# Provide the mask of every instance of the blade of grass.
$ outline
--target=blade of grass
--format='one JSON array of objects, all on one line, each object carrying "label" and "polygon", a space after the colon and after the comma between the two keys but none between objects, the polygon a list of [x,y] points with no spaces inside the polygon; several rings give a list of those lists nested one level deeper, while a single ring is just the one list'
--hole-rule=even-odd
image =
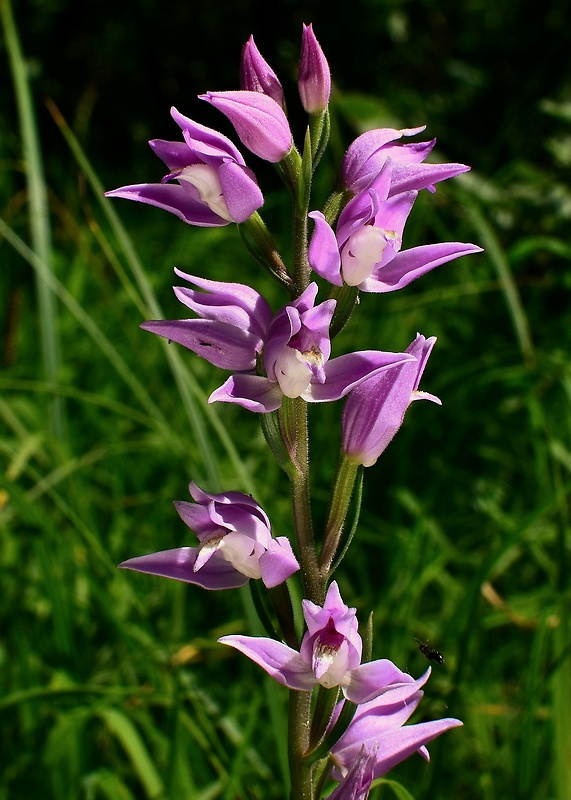
[{"label": "blade of grass", "polygon": [[[32,380],[4,378],[0,377],[0,392],[18,392],[44,394],[51,394],[56,393],[82,404],[100,407],[138,423],[151,428],[155,427],[152,417],[111,398],[105,396],[82,390],[74,386],[55,385],[45,382]],[[0,404],[0,411],[4,410]]]},{"label": "blade of grass", "polygon": [[[226,428],[219,418],[213,407],[207,404],[205,395],[196,379],[182,359],[180,353],[174,348],[165,346],[165,353],[179,391],[195,439],[202,453],[208,478],[215,486],[219,483],[218,466],[209,441],[208,432],[203,422],[203,416],[216,434],[236,474],[246,491],[255,495],[255,487],[251,476],[244,463],[240,458]],[[162,318],[162,311],[130,236],[125,229],[111,202],[103,196],[105,190],[79,142],[55,105],[48,100],[47,106],[98,201],[113,230],[130,268],[143,301],[147,307],[147,314],[156,319]],[[110,262],[115,269],[118,265],[117,259],[113,258]],[[113,249],[108,243],[105,252]],[[118,275],[123,281],[123,273],[119,270]],[[98,233],[98,240],[104,235]],[[199,408],[193,400],[198,401]]]},{"label": "blade of grass", "polygon": [[167,430],[171,428],[159,409],[151,399],[147,391],[131,371],[115,348],[92,319],[77,302],[58,279],[50,272],[49,268],[41,258],[27,246],[23,240],[0,218],[0,235],[25,259],[50,287],[106,356],[111,364],[137,397],[142,406],[153,419]]},{"label": "blade of grass", "polygon": [[[571,728],[570,724],[571,704],[569,689],[571,682],[571,660],[568,655],[563,664],[556,670],[551,682],[553,725],[552,735],[553,759],[553,786],[554,796],[561,800],[568,800],[571,796]],[[555,634],[555,645],[558,652],[562,651],[569,644],[568,603],[562,595],[560,605],[561,623]]]},{"label": "blade of grass", "polygon": [[127,754],[144,789],[146,796],[152,800],[164,796],[164,786],[157,770],[149,754],[146,746],[135,726],[122,712],[115,708],[108,707],[98,709],[97,714],[104,722],[107,728],[118,740]]},{"label": "blade of grass", "polygon": [[486,219],[474,201],[466,193],[461,193],[462,202],[478,235],[478,241],[483,247],[495,268],[502,286],[506,302],[522,355],[526,364],[534,361],[534,349],[528,320],[507,258],[499,240],[492,226]]},{"label": "blade of grass", "polygon": [[[108,220],[127,261],[150,316],[154,319],[162,318],[163,314],[132,241],[112,205],[104,196],[104,189],[79,142],[54,104],[48,101],[48,108],[66,141],[80,168],[85,175]],[[206,406],[205,399],[190,371],[184,367],[179,353],[173,348],[169,348],[164,351],[172,372],[195,439],[203,457],[204,465],[208,479],[217,488],[219,484],[219,472],[217,460],[209,440],[207,428],[204,424],[203,417],[194,399],[198,395],[203,398],[202,409]],[[237,458],[233,460],[239,474],[244,475],[245,469]]]},{"label": "blade of grass", "polygon": [[[44,175],[39,138],[27,69],[9,0],[0,0],[0,14],[5,35],[4,39],[10,64],[18,113],[29,202],[29,221],[32,250],[46,266],[46,270],[51,272],[51,237],[47,191]],[[36,288],[38,300],[41,336],[40,341],[44,371],[48,380],[56,381],[60,362],[57,329],[57,311],[55,295],[53,288],[42,273],[36,271]],[[55,394],[51,397],[48,407],[48,421],[51,432],[61,439],[64,431],[64,411],[61,397]]]}]

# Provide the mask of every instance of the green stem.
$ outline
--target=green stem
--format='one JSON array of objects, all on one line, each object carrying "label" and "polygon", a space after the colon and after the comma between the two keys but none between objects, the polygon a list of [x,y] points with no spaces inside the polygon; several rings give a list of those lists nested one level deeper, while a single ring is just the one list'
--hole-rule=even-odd
[{"label": "green stem", "polygon": [[324,582],[318,569],[311,511],[309,475],[308,420],[306,402],[300,398],[284,398],[279,414],[280,427],[284,444],[291,457],[294,467],[289,473],[291,490],[295,531],[304,589],[304,597],[318,603],[322,603],[324,598]]},{"label": "green stem", "polygon": [[[307,404],[302,398],[284,398],[278,413],[278,424],[284,448],[292,462],[280,455],[286,467],[291,487],[295,535],[305,598],[319,604],[324,602],[326,582],[319,571],[313,531],[310,497],[309,466],[309,441]],[[293,261],[291,275],[293,282],[292,297],[297,298],[303,293],[309,284],[311,271],[308,260],[308,214],[310,198],[312,170],[311,137],[307,131],[302,157],[294,146],[280,165],[292,193],[293,207]],[[311,692],[290,691],[289,707],[288,747],[291,778],[291,800],[314,800],[311,776],[311,765],[303,758],[310,744]]]},{"label": "green stem", "polygon": [[309,746],[309,722],[311,706],[311,692],[291,690],[289,701],[289,759],[291,778],[291,800],[313,800],[311,777],[311,765],[304,761],[303,757]]}]

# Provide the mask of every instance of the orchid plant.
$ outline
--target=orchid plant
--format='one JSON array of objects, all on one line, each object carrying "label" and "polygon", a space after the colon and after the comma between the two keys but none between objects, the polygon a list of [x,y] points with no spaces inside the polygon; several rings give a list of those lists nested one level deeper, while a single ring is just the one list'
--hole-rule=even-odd
[{"label": "orchid plant", "polygon": [[[292,197],[293,259],[286,264],[259,212],[265,200],[254,173],[231,139],[172,110],[171,114],[182,134],[182,141],[153,140],[149,144],[169,170],[159,183],[129,184],[106,195],[134,200],[168,210],[188,224],[205,227],[239,224],[251,253],[282,286],[284,305],[275,312],[259,293],[245,283],[227,283],[174,270],[184,285],[174,287],[175,296],[194,317],[144,322],[141,328],[177,343],[230,375],[211,395],[208,402],[234,403],[259,416],[267,444],[290,481],[294,536],[274,536],[268,515],[252,497],[233,490],[217,495],[190,483],[192,501],[175,502],[176,510],[199,544],[133,557],[119,566],[188,583],[210,590],[230,590],[260,579],[276,614],[267,636],[227,635],[219,640],[252,660],[289,691],[289,757],[292,800],[366,800],[373,781],[415,752],[428,760],[427,742],[462,723],[454,718],[406,725],[420,701],[430,668],[417,680],[386,659],[373,660],[370,632],[363,643],[355,608],[347,607],[332,574],[349,543],[347,517],[363,477],[363,469],[374,464],[400,428],[409,405],[416,399],[441,400],[418,387],[436,338],[418,334],[404,353],[368,350],[332,355],[334,340],[355,310],[359,292],[395,292],[443,263],[482,249],[472,244],[449,242],[402,249],[403,231],[419,192],[469,169],[466,165],[425,163],[435,141],[401,143],[425,129],[374,129],[359,136],[348,148],[341,167],[339,184],[321,210],[312,208],[311,180],[328,142],[331,78],[328,63],[311,26],[303,26],[298,85],[300,100],[309,120],[302,149],[296,147],[287,116],[282,84],[250,37],[242,52],[239,90],[199,95],[229,119],[242,145],[256,156],[275,165]],[[324,531],[314,531],[309,477],[309,432],[307,403],[334,402],[346,397],[341,418],[342,443]],[[301,581],[304,635],[297,630],[287,581]]]}]

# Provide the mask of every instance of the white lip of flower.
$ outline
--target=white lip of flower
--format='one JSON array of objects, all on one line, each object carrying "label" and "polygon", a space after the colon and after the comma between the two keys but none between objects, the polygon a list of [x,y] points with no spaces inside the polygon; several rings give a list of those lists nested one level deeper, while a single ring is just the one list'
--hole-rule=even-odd
[{"label": "white lip of flower", "polygon": [[256,556],[254,546],[249,554],[245,554],[242,549],[233,547],[234,537],[230,533],[221,544],[220,553],[224,559],[231,563],[237,571],[249,578],[258,579],[262,577],[258,556]]},{"label": "white lip of flower", "polygon": [[233,221],[224,198],[220,182],[216,171],[212,168],[205,164],[196,164],[183,168],[176,176],[177,180],[188,182],[196,188],[199,194],[200,200],[204,203],[216,214],[229,222]]},{"label": "white lip of flower", "polygon": [[349,237],[341,255],[343,278],[346,284],[352,286],[357,286],[369,277],[376,266],[381,260],[384,251],[389,241],[393,241],[397,238],[395,232],[386,230],[366,224]]},{"label": "white lip of flower", "polygon": [[252,552],[246,555],[241,548],[233,546],[234,540],[232,533],[224,530],[218,530],[205,537],[199,545],[199,552],[192,570],[197,572],[210,558],[216,552],[233,566],[239,572],[250,578],[258,579],[262,577],[258,558],[252,545]]},{"label": "white lip of flower", "polygon": [[323,644],[319,638],[314,644],[313,661],[313,668],[315,676],[319,683],[325,688],[332,688],[346,683],[346,669],[340,674],[340,664],[334,664],[338,660],[339,652],[339,648],[329,644]]},{"label": "white lip of flower", "polygon": [[[302,353],[296,349],[286,346],[282,350],[275,362],[275,372],[277,381],[283,394],[290,398],[295,398],[300,396],[308,387],[312,377],[312,373],[308,364],[308,360],[306,353]],[[312,352],[312,357],[316,359],[316,354]]]}]

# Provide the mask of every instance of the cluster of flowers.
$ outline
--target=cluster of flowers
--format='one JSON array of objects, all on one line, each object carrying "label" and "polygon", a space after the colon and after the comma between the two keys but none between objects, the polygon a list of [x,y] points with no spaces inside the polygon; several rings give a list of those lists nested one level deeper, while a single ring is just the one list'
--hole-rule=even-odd
[{"label": "cluster of flowers", "polygon": [[[174,287],[176,298],[197,316],[190,319],[148,321],[142,327],[190,350],[231,375],[209,398],[209,402],[230,402],[263,416],[280,409],[286,398],[321,404],[347,397],[342,416],[342,458],[354,465],[371,466],[394,437],[412,400],[441,401],[417,388],[436,338],[418,335],[402,354],[368,349],[331,358],[332,323],[342,291],[382,293],[398,290],[443,263],[481,249],[475,245],[453,242],[402,249],[403,229],[419,192],[469,169],[465,165],[424,163],[436,141],[405,143],[398,141],[425,129],[384,129],[371,130],[358,137],[347,150],[341,169],[341,187],[324,209],[305,213],[314,226],[305,254],[310,269],[330,286],[328,299],[316,304],[318,284],[292,274],[274,254],[267,258],[292,297],[275,315],[264,298],[248,285],[210,280],[175,270],[177,276],[191,285]],[[331,712],[321,740],[336,727],[348,703],[357,707],[330,749],[330,777],[340,783],[329,797],[333,800],[365,800],[372,781],[415,752],[428,759],[427,742],[461,722],[453,718],[405,726],[421,699],[430,669],[417,681],[386,659],[362,662],[362,644],[354,608],[344,605],[336,582],[330,582],[322,605],[304,599],[303,612],[307,629],[298,651],[274,638],[226,636],[219,641],[242,652],[283,685],[295,691],[310,691],[316,686],[343,691],[343,699]],[[177,513],[198,538],[198,545],[159,552],[130,559],[120,566],[191,583],[210,590],[235,588],[259,578],[270,591],[301,569],[288,537],[273,537],[267,514],[250,496],[235,492],[211,494],[190,483],[193,502],[176,502]],[[173,108],[171,115],[182,131],[182,141],[153,140],[149,144],[170,170],[161,182],[124,186],[107,195],[135,200],[170,211],[191,225],[263,224],[257,213],[265,201],[255,176],[234,144],[223,134],[188,119]],[[282,85],[250,37],[241,54],[241,90],[200,95],[229,119],[243,145],[258,157],[278,165],[287,177],[299,157],[287,119]],[[324,143],[331,82],[329,67],[311,26],[304,25],[298,83],[300,99],[310,119],[312,168]]]}]

